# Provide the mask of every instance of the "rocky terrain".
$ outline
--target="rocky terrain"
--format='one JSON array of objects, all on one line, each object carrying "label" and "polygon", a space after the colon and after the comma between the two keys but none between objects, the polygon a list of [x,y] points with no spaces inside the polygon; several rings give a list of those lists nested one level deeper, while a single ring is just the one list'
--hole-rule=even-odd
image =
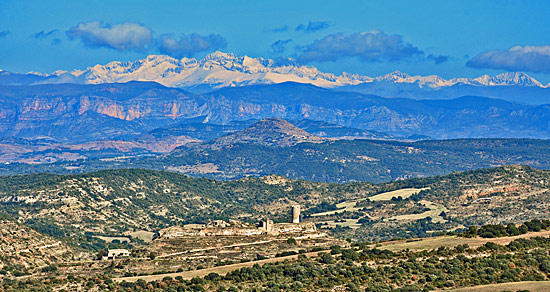
[{"label": "rocky terrain", "polygon": [[56,239],[37,232],[21,224],[2,218],[0,221],[0,278],[7,276],[22,276],[28,273],[39,271],[39,269],[57,265],[62,262],[71,261],[87,258],[87,254],[67,245],[65,241],[61,239]]}]

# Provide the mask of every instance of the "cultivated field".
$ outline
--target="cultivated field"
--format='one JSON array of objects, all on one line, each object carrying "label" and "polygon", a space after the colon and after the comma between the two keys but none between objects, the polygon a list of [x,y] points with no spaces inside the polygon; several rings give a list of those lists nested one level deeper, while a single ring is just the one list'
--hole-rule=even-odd
[{"label": "cultivated field", "polygon": [[420,203],[431,210],[424,212],[420,214],[416,214],[400,215],[389,218],[389,220],[418,220],[430,217],[432,218],[432,222],[437,223],[443,223],[447,221],[440,216],[441,212],[447,212],[449,211],[445,206],[428,201],[424,200],[421,200]]},{"label": "cultivated field", "polygon": [[368,199],[372,201],[388,201],[395,197],[395,198],[400,197],[403,199],[405,199],[413,195],[418,193],[423,190],[430,189],[428,188],[423,188],[419,189],[415,188],[405,188],[403,189],[397,190],[383,193],[373,196],[369,197]]},{"label": "cultivated field", "polygon": [[507,244],[514,240],[521,238],[529,238],[539,236],[544,236],[542,237],[550,236],[550,230],[544,230],[546,231],[534,232],[512,237],[488,238],[483,238],[479,237],[475,238],[467,238],[455,236],[444,236],[429,238],[414,240],[405,240],[384,242],[379,248],[395,251],[404,249],[417,250],[434,249],[442,246],[451,247],[457,246],[463,244],[467,244],[471,247],[478,247],[488,242],[493,242],[502,245]]},{"label": "cultivated field", "polygon": [[353,229],[355,229],[361,227],[361,224],[358,223],[358,219],[345,219],[344,218],[345,222],[324,221],[322,221],[318,223],[325,224],[329,227],[334,227],[338,226],[345,227],[349,227]]},{"label": "cultivated field", "polygon": [[[403,189],[382,193],[368,198],[369,200],[374,201],[388,201],[395,197],[400,197],[405,199],[423,190],[430,189],[428,188],[424,188],[420,189],[414,188],[406,188]],[[339,213],[345,212],[352,212],[360,210],[362,208],[356,207],[356,203],[366,200],[364,199],[346,201],[336,204],[337,210],[335,210],[324,212],[312,214],[311,216],[315,217],[322,216],[327,216]]]},{"label": "cultivated field", "polygon": [[486,285],[455,289],[451,290],[444,290],[451,292],[472,292],[476,291],[483,292],[493,292],[527,290],[531,292],[546,292],[550,291],[550,281],[529,281],[525,282],[503,283],[496,284]]},{"label": "cultivated field", "polygon": [[356,203],[359,202],[355,200],[353,201],[347,201],[336,204],[337,210],[328,211],[326,212],[316,213],[311,215],[312,217],[327,216],[335,214],[345,212],[343,211],[350,212],[357,211],[361,208],[356,207]]}]

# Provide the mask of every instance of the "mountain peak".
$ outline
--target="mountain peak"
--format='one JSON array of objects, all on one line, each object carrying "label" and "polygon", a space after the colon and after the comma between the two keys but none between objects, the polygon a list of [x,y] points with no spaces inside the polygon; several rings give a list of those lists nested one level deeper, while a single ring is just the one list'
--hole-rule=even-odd
[{"label": "mountain peak", "polygon": [[522,72],[505,72],[507,73],[502,73],[493,77],[492,80],[495,84],[504,85],[513,85],[532,86],[541,87],[543,86],[540,82],[528,75]]},{"label": "mountain peak", "polygon": [[397,70],[382,76],[380,76],[375,79],[382,81],[400,81],[404,79],[410,78],[411,76],[398,70]]},{"label": "mountain peak", "polygon": [[243,130],[218,138],[208,142],[209,148],[218,149],[232,146],[240,143],[255,144],[284,147],[295,145],[299,143],[308,142],[316,143],[326,141],[326,139],[311,134],[299,128],[285,120],[278,118],[270,117],[272,118],[265,118],[255,123],[249,127]]},{"label": "mountain peak", "polygon": [[237,59],[237,56],[235,54],[229,53],[225,53],[220,51],[216,51],[214,52],[209,54],[204,57],[204,60],[232,60]]}]

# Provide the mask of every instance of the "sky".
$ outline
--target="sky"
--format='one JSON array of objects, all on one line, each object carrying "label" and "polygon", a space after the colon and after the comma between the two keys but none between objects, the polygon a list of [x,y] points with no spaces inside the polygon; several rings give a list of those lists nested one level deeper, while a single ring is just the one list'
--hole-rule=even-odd
[{"label": "sky", "polygon": [[510,71],[523,71],[545,84],[550,82],[550,1],[343,1],[296,1],[230,0],[162,1],[76,0],[72,1],[16,0],[0,0],[0,69],[23,73],[30,71],[48,73],[58,70],[84,69],[95,64],[105,64],[111,61],[132,61],[154,54],[164,54],[179,58],[187,57],[200,58],[216,50],[243,56],[270,58],[282,63],[289,59],[300,64],[315,66],[323,71],[338,74],[346,72],[372,76],[378,76],[397,70],[413,75],[439,75],[447,79],[457,77],[475,77],[485,74],[493,75]]}]

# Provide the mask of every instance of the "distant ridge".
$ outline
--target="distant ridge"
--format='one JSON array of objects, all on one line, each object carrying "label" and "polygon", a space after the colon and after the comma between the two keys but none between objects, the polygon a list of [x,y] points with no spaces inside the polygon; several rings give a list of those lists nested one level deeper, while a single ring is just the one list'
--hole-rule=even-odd
[{"label": "distant ridge", "polygon": [[231,146],[239,143],[246,144],[257,144],[269,146],[274,146],[285,147],[295,145],[299,143],[310,142],[317,143],[326,141],[329,139],[319,137],[311,134],[282,119],[270,117],[271,118],[265,118],[253,124],[249,127],[239,131],[217,138],[202,144],[202,147],[210,149],[219,149]]},{"label": "distant ridge", "polygon": [[[97,85],[53,84],[34,86],[0,86],[0,115],[4,115],[0,128],[0,139],[13,137],[29,139],[46,138],[62,142],[75,143],[103,140],[127,140],[160,128],[168,128],[191,119],[206,123],[222,125],[250,120],[258,120],[268,117],[276,117],[290,121],[313,120],[368,131],[373,134],[357,132],[348,136],[376,138],[407,137],[414,135],[428,136],[436,139],[496,137],[549,138],[548,117],[550,110],[548,105],[535,106],[476,96],[467,96],[446,100],[417,100],[405,98],[387,98],[355,92],[327,89],[308,84],[289,82],[274,84],[223,88],[206,94],[193,94],[177,88],[170,88],[151,82],[130,82]],[[343,137],[347,134],[326,135],[323,125],[310,125],[308,132],[323,137]],[[197,138],[201,140],[219,137],[206,136]],[[244,129],[245,125],[234,130]]]}]

